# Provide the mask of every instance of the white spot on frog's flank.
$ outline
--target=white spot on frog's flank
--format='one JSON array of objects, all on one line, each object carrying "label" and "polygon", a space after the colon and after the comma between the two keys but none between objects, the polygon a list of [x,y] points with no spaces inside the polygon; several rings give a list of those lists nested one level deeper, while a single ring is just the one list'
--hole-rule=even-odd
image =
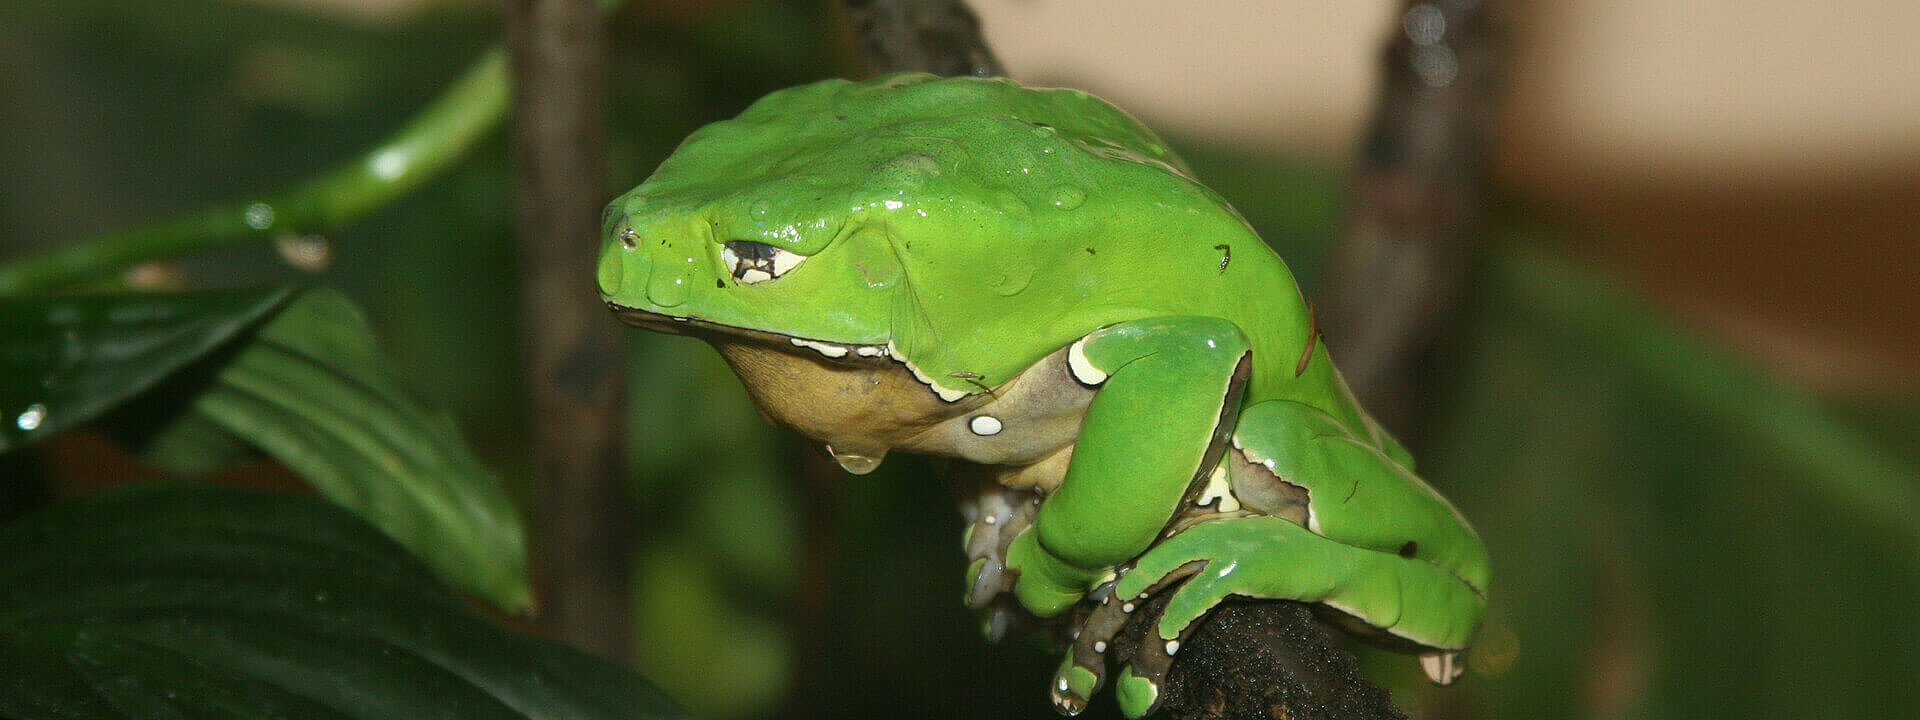
[{"label": "white spot on frog's flank", "polygon": [[1076,380],[1086,385],[1093,386],[1099,385],[1107,379],[1108,374],[1093,365],[1091,361],[1086,357],[1084,347],[1087,339],[1083,338],[1070,345],[1068,355],[1068,364],[1070,372]]},{"label": "white spot on frog's flank", "polygon": [[32,431],[37,429],[45,422],[47,410],[43,404],[36,403],[31,405],[16,418],[16,426],[23,431]]},{"label": "white spot on frog's flank", "polygon": [[810,348],[829,358],[839,359],[846,356],[849,352],[848,347],[841,345],[812,341],[799,338],[790,338],[790,342],[797,347]]},{"label": "white spot on frog's flank", "polygon": [[985,524],[990,525],[995,525],[998,521],[998,517],[993,515],[984,516],[981,521]]},{"label": "white spot on frog's flank", "polygon": [[1093,646],[1094,651],[1097,653],[1105,653],[1107,649],[1108,645],[1105,641],[1096,641]]},{"label": "white spot on frog's flank", "polygon": [[244,222],[251,228],[257,230],[264,230],[272,226],[276,216],[273,206],[263,202],[256,202],[247,206],[243,213]]},{"label": "white spot on frog's flank", "polygon": [[981,415],[972,418],[969,422],[969,428],[974,434],[982,436],[991,436],[1000,433],[1003,428],[1002,422],[993,416]]},{"label": "white spot on frog's flank", "polygon": [[1177,640],[1170,640],[1165,643],[1165,651],[1167,655],[1171,656],[1176,654],[1179,649],[1180,645]]},{"label": "white spot on frog's flank", "polygon": [[855,353],[862,357],[878,357],[886,354],[885,348],[880,346],[860,346],[855,349]]},{"label": "white spot on frog's flank", "polygon": [[904,207],[904,202],[896,200],[887,200],[882,202],[883,207],[890,210],[896,210]]},{"label": "white spot on frog's flank", "polygon": [[1056,687],[1061,692],[1065,692],[1069,691],[1069,686],[1068,681],[1064,676],[1058,679]]},{"label": "white spot on frog's flank", "polygon": [[1210,475],[1207,484],[1202,490],[1195,502],[1196,506],[1204,507],[1217,503],[1214,509],[1218,512],[1232,512],[1241,509],[1241,504],[1232,493],[1226,468],[1224,464],[1216,466]]},{"label": "white spot on frog's flank", "polygon": [[1123,613],[1131,613],[1134,611],[1135,607],[1134,603],[1128,602],[1123,604],[1121,609]]},{"label": "white spot on frog's flank", "polygon": [[373,155],[368,161],[367,166],[368,171],[378,179],[384,181],[391,181],[397,178],[408,169],[409,157],[405,152],[397,149],[387,149]]}]

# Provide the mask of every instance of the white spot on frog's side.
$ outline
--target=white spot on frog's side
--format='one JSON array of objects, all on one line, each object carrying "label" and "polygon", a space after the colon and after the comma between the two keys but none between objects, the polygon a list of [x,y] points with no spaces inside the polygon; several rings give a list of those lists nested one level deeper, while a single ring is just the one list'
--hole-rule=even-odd
[{"label": "white spot on frog's side", "polygon": [[1215,467],[1208,480],[1195,502],[1196,506],[1203,507],[1213,504],[1217,501],[1216,512],[1232,512],[1241,509],[1241,504],[1232,493],[1226,468],[1224,463]]},{"label": "white spot on frog's side", "polygon": [[878,357],[886,354],[886,349],[881,346],[860,346],[855,349],[856,354],[862,357]]},{"label": "white spot on frog's side", "polygon": [[809,348],[814,350],[826,357],[836,359],[844,357],[848,354],[849,350],[847,346],[806,340],[799,338],[790,338],[790,342],[797,347]]},{"label": "white spot on frog's side", "polygon": [[47,410],[43,404],[36,403],[31,405],[16,418],[16,426],[23,431],[32,431],[38,429],[45,421]]},{"label": "white spot on frog's side", "polygon": [[1135,610],[1135,606],[1132,602],[1128,602],[1123,604],[1121,609],[1123,613],[1131,613]]},{"label": "white spot on frog's side", "polygon": [[1180,645],[1177,640],[1170,640],[1165,643],[1165,651],[1167,655],[1172,656],[1178,652]]},{"label": "white spot on frog's side", "polygon": [[982,436],[991,436],[1000,433],[1003,428],[1002,422],[993,416],[981,415],[972,418],[969,422],[969,428],[974,434]]},{"label": "white spot on frog's side", "polygon": [[1057,682],[1057,686],[1058,691],[1063,692],[1069,691],[1069,685],[1068,680],[1064,677],[1060,677]]},{"label": "white spot on frog's side", "polygon": [[1107,373],[1094,366],[1090,360],[1085,356],[1084,345],[1087,339],[1083,338],[1070,345],[1068,355],[1068,365],[1071,373],[1076,380],[1086,385],[1095,386],[1102,384],[1108,377]]},{"label": "white spot on frog's side", "polygon": [[887,355],[894,360],[899,362],[906,366],[918,381],[926,385],[942,400],[949,403],[958,401],[970,394],[968,390],[943,387],[937,383],[901,354],[897,347],[890,341],[886,347]]},{"label": "white spot on frog's side", "polygon": [[1107,649],[1108,645],[1105,641],[1096,641],[1093,646],[1094,651],[1097,653],[1105,653]]}]

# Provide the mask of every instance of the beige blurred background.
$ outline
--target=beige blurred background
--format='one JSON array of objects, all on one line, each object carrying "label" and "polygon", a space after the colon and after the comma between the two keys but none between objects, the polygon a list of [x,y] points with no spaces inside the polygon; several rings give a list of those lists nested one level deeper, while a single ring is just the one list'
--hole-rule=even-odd
[{"label": "beige blurred background", "polygon": [[[1593,231],[1579,252],[1623,269],[1655,297],[1779,367],[1833,390],[1861,395],[1920,388],[1920,114],[1920,1],[1896,0],[1809,3],[1785,0],[1553,0],[1514,3],[1515,61],[1498,140],[1497,173],[1506,186],[1561,211]],[[1253,146],[1271,154],[1345,163],[1373,97],[1376,48],[1399,25],[1397,0],[973,0],[997,52],[1016,76],[1033,83],[1077,85],[1100,93],[1166,131]],[[297,6],[379,22],[402,16],[431,0],[252,0]],[[729,1],[649,0],[657,6],[725,6]]]},{"label": "beige blurred background", "polygon": [[[1507,186],[1572,215],[1601,237],[1580,247],[1590,257],[1625,269],[1657,298],[1785,369],[1834,390],[1871,394],[1920,381],[1920,125],[1920,3],[1904,0],[1807,3],[1784,0],[1563,0],[1516,4],[1514,68],[1498,137],[1497,173]],[[1169,130],[1343,162],[1354,145],[1373,95],[1377,45],[1398,26],[1398,1],[1255,0],[1188,2],[1133,0],[974,0],[996,49],[1016,75],[1036,81],[1083,84]]]}]

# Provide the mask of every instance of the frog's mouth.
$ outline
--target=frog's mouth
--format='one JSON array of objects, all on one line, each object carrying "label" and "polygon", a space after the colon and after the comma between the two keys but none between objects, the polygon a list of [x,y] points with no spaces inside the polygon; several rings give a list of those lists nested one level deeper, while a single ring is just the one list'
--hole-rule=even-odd
[{"label": "frog's mouth", "polygon": [[662,333],[692,335],[713,342],[745,342],[781,350],[793,354],[855,364],[892,360],[889,345],[853,344],[803,338],[774,332],[737,327],[694,318],[669,315],[622,305],[607,301],[608,308],[622,321],[633,326]]}]

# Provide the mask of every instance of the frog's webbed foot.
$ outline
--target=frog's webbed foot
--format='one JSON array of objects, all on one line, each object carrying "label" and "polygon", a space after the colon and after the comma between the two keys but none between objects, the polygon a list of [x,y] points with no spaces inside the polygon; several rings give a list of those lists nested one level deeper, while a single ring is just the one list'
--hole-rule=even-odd
[{"label": "frog's webbed foot", "polygon": [[1027,615],[1011,594],[1016,576],[1006,566],[1007,550],[1014,538],[1031,526],[1039,504],[1039,494],[1029,490],[1008,488],[991,483],[982,483],[977,492],[962,502],[962,512],[968,526],[964,539],[970,569],[966,603],[971,608],[984,611],[985,629],[989,641],[999,642]]},{"label": "frog's webbed foot", "polygon": [[1160,704],[1162,688],[1176,653],[1198,623],[1193,623],[1176,638],[1161,638],[1154,629],[1166,607],[1165,595],[1204,567],[1204,562],[1196,561],[1166,572],[1145,589],[1126,597],[1116,595],[1115,589],[1126,573],[1097,587],[1088,597],[1088,606],[1071,647],[1050,688],[1055,708],[1065,715],[1076,715],[1084,709],[1090,697],[1105,684],[1109,661],[1123,664],[1116,682],[1116,692],[1124,714],[1136,719],[1152,712]]}]

